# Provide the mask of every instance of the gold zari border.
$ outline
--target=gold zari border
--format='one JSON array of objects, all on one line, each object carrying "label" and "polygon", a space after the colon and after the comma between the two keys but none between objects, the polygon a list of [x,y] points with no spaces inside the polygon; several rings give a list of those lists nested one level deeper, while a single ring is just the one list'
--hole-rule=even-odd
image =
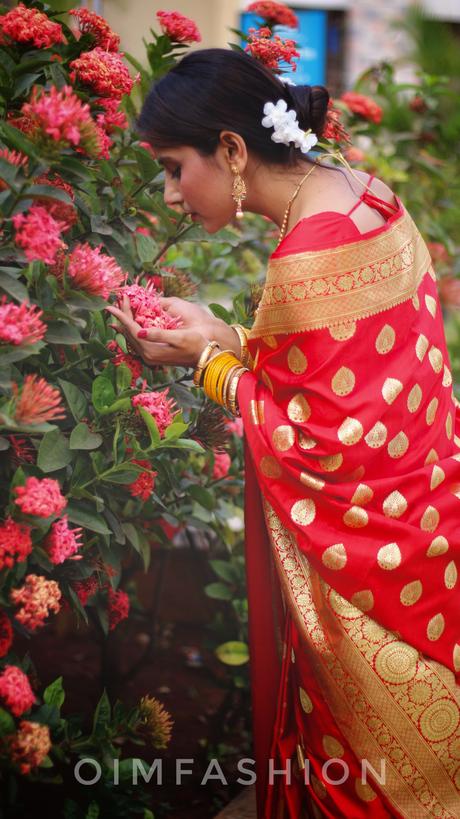
[{"label": "gold zari border", "polygon": [[306,331],[367,317],[388,309],[414,296],[422,278],[432,263],[427,247],[409,214],[405,210],[403,215],[389,228],[375,237],[341,245],[331,249],[298,253],[271,260],[268,267],[266,281],[254,324],[249,335],[250,340],[262,336]]},{"label": "gold zari border", "polygon": [[453,674],[441,665],[422,656],[339,595],[313,570],[305,556],[299,552],[294,534],[285,527],[269,503],[264,499],[264,513],[282,587],[293,616],[328,706],[358,760],[367,760],[378,772],[382,757],[386,760],[386,783],[382,787],[389,801],[405,819],[419,819],[427,816],[442,819],[456,819],[460,802],[460,738],[458,692]]}]

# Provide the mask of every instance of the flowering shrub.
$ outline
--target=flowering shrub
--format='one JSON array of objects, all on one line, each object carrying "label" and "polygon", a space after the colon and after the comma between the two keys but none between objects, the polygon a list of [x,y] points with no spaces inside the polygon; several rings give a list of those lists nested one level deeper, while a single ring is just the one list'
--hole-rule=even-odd
[{"label": "flowering shrub", "polygon": [[258,16],[270,26],[279,25],[293,28],[297,28],[298,24],[298,18],[292,10],[283,4],[272,0],[257,0],[247,6],[246,11],[251,12]]}]

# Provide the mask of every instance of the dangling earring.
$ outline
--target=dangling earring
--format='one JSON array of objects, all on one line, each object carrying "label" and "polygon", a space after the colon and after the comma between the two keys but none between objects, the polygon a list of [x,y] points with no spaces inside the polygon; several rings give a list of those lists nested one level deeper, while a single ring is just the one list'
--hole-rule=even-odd
[{"label": "dangling earring", "polygon": [[236,217],[240,219],[244,216],[241,205],[242,201],[246,198],[246,186],[244,181],[240,174],[236,165],[232,164],[231,166],[231,170],[234,175],[232,187],[232,197],[237,206]]}]

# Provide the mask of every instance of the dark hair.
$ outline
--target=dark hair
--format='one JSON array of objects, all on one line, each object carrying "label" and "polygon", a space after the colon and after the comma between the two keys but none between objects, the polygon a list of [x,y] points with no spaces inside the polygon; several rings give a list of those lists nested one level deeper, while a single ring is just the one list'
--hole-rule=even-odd
[{"label": "dark hair", "polygon": [[221,130],[235,131],[244,139],[249,150],[266,162],[277,164],[294,164],[304,155],[292,145],[276,144],[271,138],[272,131],[262,126],[263,106],[268,101],[286,100],[289,108],[294,108],[301,128],[305,130],[311,129],[319,138],[324,130],[329,97],[327,89],[322,86],[297,86],[285,84],[269,69],[259,61],[243,52],[220,48],[191,51],[171,70],[151,87],[139,117],[138,126],[143,138],[157,148],[185,145],[196,148],[202,155],[210,155],[216,152]]}]

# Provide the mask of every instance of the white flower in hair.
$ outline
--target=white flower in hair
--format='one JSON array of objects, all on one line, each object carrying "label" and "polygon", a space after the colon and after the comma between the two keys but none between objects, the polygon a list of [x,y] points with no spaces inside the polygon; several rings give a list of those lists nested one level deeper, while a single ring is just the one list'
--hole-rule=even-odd
[{"label": "white flower in hair", "polygon": [[279,76],[279,78],[285,85],[296,86],[296,84],[291,78],[287,77]]},{"label": "white flower in hair", "polygon": [[317,136],[309,130],[305,132],[300,128],[295,110],[288,109],[286,100],[279,99],[276,104],[269,102],[265,103],[263,110],[265,115],[261,122],[264,127],[269,128],[273,128],[274,132],[271,136],[272,141],[288,145],[291,142],[304,153],[308,153],[318,141]]}]

